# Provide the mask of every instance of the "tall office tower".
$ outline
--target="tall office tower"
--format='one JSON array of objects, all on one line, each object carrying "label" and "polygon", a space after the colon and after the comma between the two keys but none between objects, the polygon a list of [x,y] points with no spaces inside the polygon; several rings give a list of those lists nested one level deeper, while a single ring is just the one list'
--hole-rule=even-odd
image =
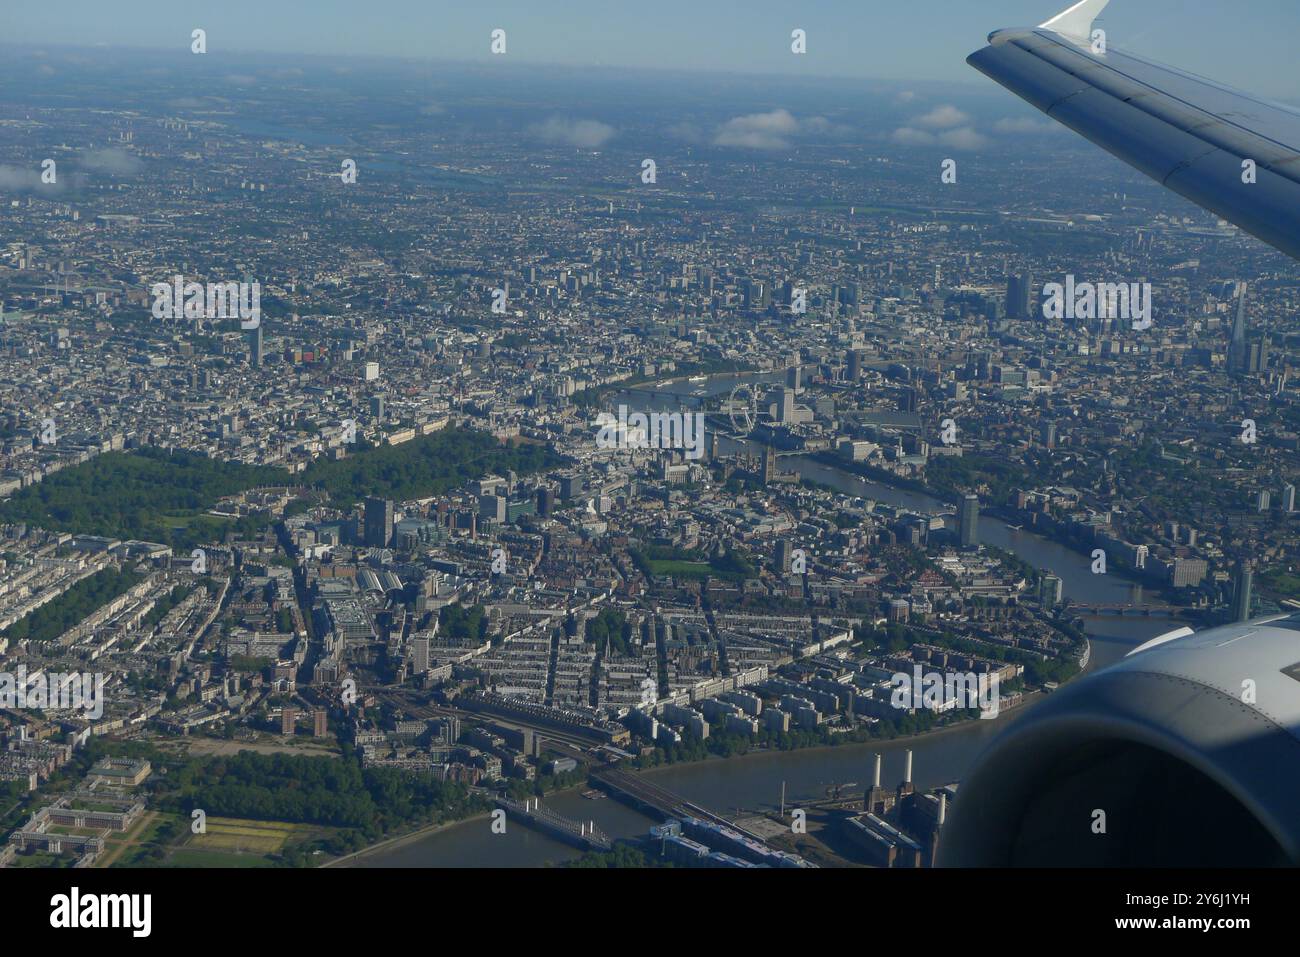
[{"label": "tall office tower", "polygon": [[1248,371],[1249,357],[1247,338],[1246,299],[1248,287],[1247,282],[1237,282],[1236,287],[1236,308],[1228,354],[1228,373],[1235,375],[1242,375]]},{"label": "tall office tower", "polygon": [[1288,483],[1283,486],[1281,497],[1281,507],[1284,512],[1290,514],[1296,512],[1296,487],[1293,483]]},{"label": "tall office tower", "polygon": [[1019,277],[1015,275],[1008,277],[1006,285],[1006,314],[1009,319],[1021,319],[1019,304],[1023,301]]},{"label": "tall office tower", "polygon": [[796,392],[800,389],[800,378],[801,370],[798,365],[794,365],[786,370],[786,385],[789,390]]},{"label": "tall office tower", "polygon": [[793,422],[795,409],[795,394],[792,388],[786,387],[779,387],[777,391],[777,402],[774,409],[776,421],[783,423]]},{"label": "tall office tower", "polygon": [[779,574],[783,575],[789,573],[791,567],[793,548],[791,544],[788,540],[782,539],[777,542],[776,548],[775,559]]},{"label": "tall office tower", "polygon": [[1257,511],[1262,513],[1269,511],[1271,504],[1271,493],[1268,489],[1263,489],[1258,492],[1257,501]]},{"label": "tall office tower", "polygon": [[490,494],[479,497],[479,518],[485,521],[494,521],[500,523],[505,523],[507,515],[507,497],[500,495]]},{"label": "tall office tower", "polygon": [[860,352],[856,350],[849,350],[846,357],[847,371],[847,376],[850,382],[856,382],[860,379],[862,370],[862,356]]},{"label": "tall office tower", "polygon": [[368,547],[382,548],[388,546],[392,539],[394,527],[394,506],[393,501],[369,496],[364,503],[364,544]]},{"label": "tall office tower", "polygon": [[1253,568],[1250,562],[1242,561],[1239,566],[1234,595],[1233,614],[1233,622],[1244,622],[1250,620],[1253,578]]},{"label": "tall office tower", "polygon": [[555,498],[555,494],[553,489],[544,486],[537,489],[536,498],[538,515],[545,517],[550,515],[554,508]]},{"label": "tall office tower", "polygon": [[1246,371],[1253,376],[1262,372],[1267,362],[1267,336],[1258,340],[1252,341],[1248,344],[1247,353]]},{"label": "tall office tower", "polygon": [[412,639],[412,669],[414,674],[422,674],[430,670],[430,638],[425,637]]},{"label": "tall office tower", "polygon": [[263,331],[261,325],[249,332],[250,361],[251,365],[256,368],[260,368],[263,364],[264,359],[263,342]]},{"label": "tall office tower", "polygon": [[960,541],[962,548],[972,548],[978,546],[979,542],[978,522],[979,518],[979,499],[977,495],[967,493],[962,502],[959,513]]},{"label": "tall office tower", "polygon": [[1057,429],[1056,423],[1050,421],[1043,424],[1041,433],[1042,443],[1047,449],[1054,449],[1056,445]]},{"label": "tall office tower", "polygon": [[1035,299],[1032,274],[1027,272],[1009,277],[1007,284],[1007,293],[1006,314],[1008,319],[1015,320],[1024,320],[1034,318],[1035,311],[1033,307]]},{"label": "tall office tower", "polygon": [[385,416],[385,399],[383,395],[375,395],[370,397],[369,402],[370,417],[377,421],[383,420]]}]

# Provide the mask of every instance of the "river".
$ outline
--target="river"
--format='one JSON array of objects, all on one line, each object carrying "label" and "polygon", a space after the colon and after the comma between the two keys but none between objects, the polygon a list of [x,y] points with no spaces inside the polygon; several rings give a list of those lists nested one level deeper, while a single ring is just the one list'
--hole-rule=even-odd
[{"label": "river", "polygon": [[[649,772],[659,784],[725,816],[740,808],[776,807],[784,784],[788,803],[825,797],[825,788],[837,784],[869,784],[875,752],[883,755],[882,783],[891,788],[902,779],[905,750],[914,751],[914,782],[918,788],[929,788],[960,780],[996,733],[1033,707],[1032,703],[989,721],[974,721],[908,741],[874,742],[788,752],[765,753],[672,766]],[[350,862],[355,867],[539,867],[576,857],[578,851],[516,823],[508,823],[506,834],[492,835],[487,818],[463,823]],[[980,516],[981,542],[1010,551],[1037,568],[1049,570],[1062,579],[1064,595],[1081,604],[1146,604],[1141,586],[1118,575],[1093,575],[1090,558],[1040,536],[1011,528],[996,518]],[[1145,617],[1100,616],[1084,619],[1093,648],[1088,670],[1103,669],[1146,640],[1178,626],[1164,615]],[[796,469],[805,477],[849,493],[892,505],[926,511],[942,511],[943,503],[928,495],[886,487],[803,456],[782,456],[781,470]],[[575,790],[542,799],[554,811],[574,819],[593,820],[612,838],[642,835],[656,822],[611,799],[588,800]],[[711,395],[730,391],[737,383],[780,380],[779,374],[759,377],[717,376],[702,384],[677,381],[668,387],[646,386],[656,394],[653,407],[667,407],[665,398],[674,392],[687,395],[702,387]],[[640,399],[639,410],[646,408],[647,392],[639,388],[620,395]],[[722,442],[723,452],[736,448],[736,442]]]}]

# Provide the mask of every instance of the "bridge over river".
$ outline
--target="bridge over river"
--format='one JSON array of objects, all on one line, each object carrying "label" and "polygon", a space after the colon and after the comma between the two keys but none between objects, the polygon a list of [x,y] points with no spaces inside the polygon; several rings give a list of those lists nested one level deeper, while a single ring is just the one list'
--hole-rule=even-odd
[{"label": "bridge over river", "polygon": [[523,820],[541,831],[559,839],[587,850],[608,851],[614,846],[612,840],[592,822],[585,823],[572,820],[540,805],[539,799],[533,798],[521,803],[504,797],[496,798],[497,806],[507,811],[508,817]]}]

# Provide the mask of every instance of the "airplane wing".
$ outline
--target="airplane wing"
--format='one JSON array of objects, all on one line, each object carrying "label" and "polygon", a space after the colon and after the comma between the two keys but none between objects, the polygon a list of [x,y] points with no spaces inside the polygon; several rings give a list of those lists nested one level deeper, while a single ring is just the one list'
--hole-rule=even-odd
[{"label": "airplane wing", "polygon": [[1110,0],[1083,0],[1039,27],[1001,30],[990,35],[989,45],[967,58],[971,65],[1056,120],[1171,189],[1294,258],[1300,259],[1300,111],[1114,49],[1093,40],[1093,22]]}]

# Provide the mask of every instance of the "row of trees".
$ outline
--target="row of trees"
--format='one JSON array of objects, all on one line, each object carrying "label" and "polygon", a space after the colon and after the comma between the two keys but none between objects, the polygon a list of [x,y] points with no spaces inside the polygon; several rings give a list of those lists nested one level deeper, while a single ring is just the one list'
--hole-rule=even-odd
[{"label": "row of trees", "polygon": [[521,475],[554,468],[563,460],[548,446],[524,443],[502,447],[492,435],[470,429],[452,428],[394,446],[372,447],[343,459],[333,461],[317,460],[303,474],[303,483],[326,490],[334,504],[345,508],[368,495],[402,500],[420,498],[443,493],[490,472],[502,474],[511,470]]},{"label": "row of trees", "polygon": [[12,642],[27,639],[38,642],[54,640],[79,623],[103,605],[127,591],[143,580],[143,576],[131,570],[108,567],[75,584],[66,592],[12,625],[1,634]]},{"label": "row of trees", "polygon": [[350,748],[341,759],[243,751],[234,756],[190,761],[175,772],[170,782],[174,789],[167,802],[186,813],[198,808],[213,816],[327,825],[359,831],[367,841],[377,840],[396,826],[408,823],[434,823],[461,818],[482,808],[481,799],[473,798],[462,784],[441,781],[430,773],[416,773],[394,768],[363,768]]},{"label": "row of trees", "polygon": [[589,620],[586,625],[585,641],[595,645],[598,652],[603,654],[607,641],[613,655],[628,655],[631,651],[632,628],[622,611],[607,607],[601,609],[597,616]]},{"label": "row of trees", "polygon": [[[233,522],[202,514],[219,499],[261,485],[288,484],[288,473],[281,469],[222,462],[195,453],[146,447],[135,451],[106,453],[76,467],[60,471],[0,502],[0,522],[29,524],[76,533],[163,542],[181,550],[221,536]],[[244,519],[234,523],[257,528],[257,519]]]},{"label": "row of trees", "polygon": [[481,639],[487,634],[488,624],[484,607],[479,604],[468,608],[458,604],[449,604],[439,610],[439,633],[458,639]]},{"label": "row of trees", "polygon": [[0,502],[0,523],[23,523],[75,533],[163,542],[179,550],[220,539],[230,530],[241,536],[255,534],[268,523],[262,515],[225,519],[205,514],[219,499],[261,486],[305,484],[324,489],[335,503],[347,507],[369,494],[405,500],[438,494],[490,472],[526,474],[555,467],[563,460],[547,446],[523,443],[503,447],[489,434],[469,429],[450,429],[395,446],[363,447],[344,460],[314,462],[301,479],[292,479],[284,469],[219,461],[197,453],[146,447],[130,452],[108,452],[76,467],[60,471]]}]

